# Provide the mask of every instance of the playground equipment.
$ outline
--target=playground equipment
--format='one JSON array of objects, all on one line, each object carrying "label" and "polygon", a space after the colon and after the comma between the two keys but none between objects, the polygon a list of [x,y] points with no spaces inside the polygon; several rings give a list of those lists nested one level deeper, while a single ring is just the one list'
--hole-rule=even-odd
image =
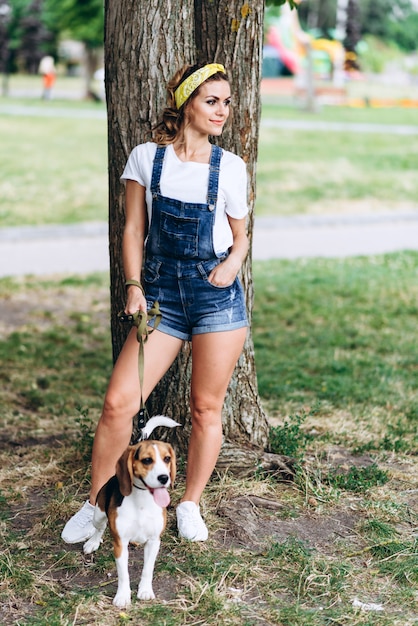
[{"label": "playground equipment", "polygon": [[[264,68],[272,77],[272,71],[275,66],[279,74],[287,74],[298,76],[306,70],[309,61],[311,62],[314,75],[323,78],[331,79],[335,83],[342,83],[345,54],[345,50],[340,42],[323,38],[316,39],[302,29],[298,17],[297,11],[290,9],[287,3],[282,7],[280,16],[269,26],[266,34],[264,54]],[[276,64],[266,61],[272,59],[276,56]]]}]

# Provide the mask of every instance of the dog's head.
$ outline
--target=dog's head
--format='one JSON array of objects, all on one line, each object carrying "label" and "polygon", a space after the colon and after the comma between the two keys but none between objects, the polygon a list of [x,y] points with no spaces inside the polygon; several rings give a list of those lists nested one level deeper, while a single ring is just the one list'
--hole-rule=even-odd
[{"label": "dog's head", "polygon": [[120,491],[123,496],[127,496],[131,494],[134,482],[138,483],[138,487],[148,489],[152,494],[156,502],[161,506],[167,506],[169,502],[167,487],[174,484],[176,472],[176,459],[174,450],[170,444],[154,440],[145,440],[133,446],[129,446],[119,460],[116,467],[116,475],[118,479]]}]

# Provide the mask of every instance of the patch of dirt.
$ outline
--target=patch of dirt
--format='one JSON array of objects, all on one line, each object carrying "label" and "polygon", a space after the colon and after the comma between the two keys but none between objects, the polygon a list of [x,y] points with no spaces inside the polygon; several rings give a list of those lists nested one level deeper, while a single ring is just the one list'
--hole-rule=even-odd
[{"label": "patch of dirt", "polygon": [[109,325],[110,298],[108,287],[98,287],[94,288],[94,300],[91,299],[91,289],[85,289],[67,286],[63,287],[52,286],[42,290],[31,289],[16,292],[11,296],[3,297],[1,303],[0,337],[7,337],[10,333],[28,327],[44,330],[53,324],[65,325],[75,315],[84,314],[95,317],[99,325]]},{"label": "patch of dirt", "polygon": [[330,467],[337,468],[347,469],[353,466],[358,467],[367,467],[371,465],[376,461],[368,454],[363,454],[355,455],[351,452],[342,446],[332,445],[333,446],[328,446],[322,456],[323,463]]},{"label": "patch of dirt", "polygon": [[315,548],[325,553],[335,551],[333,543],[336,539],[348,539],[359,520],[357,512],[348,510],[335,510],[331,515],[322,515],[313,511],[292,519],[281,519],[285,510],[284,504],[253,496],[240,496],[231,500],[222,502],[217,511],[218,515],[225,519],[226,526],[224,543],[229,545],[250,546],[254,549],[260,549],[268,539],[278,542],[282,542],[290,537],[294,537],[304,542],[310,547]]},{"label": "patch of dirt", "polygon": [[65,438],[64,433],[45,436],[36,436],[38,437],[31,436],[27,437],[23,435],[16,437],[17,432],[12,432],[8,430],[2,430],[0,433],[0,445],[4,450],[8,445],[15,450],[18,455],[19,449],[24,450],[32,448],[34,446],[43,446],[46,448],[54,447]]}]

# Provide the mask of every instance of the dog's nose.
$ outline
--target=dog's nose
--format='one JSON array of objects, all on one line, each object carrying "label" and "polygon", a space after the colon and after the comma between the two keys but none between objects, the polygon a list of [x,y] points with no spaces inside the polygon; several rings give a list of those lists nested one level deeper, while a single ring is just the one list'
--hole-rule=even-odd
[{"label": "dog's nose", "polygon": [[164,485],[168,482],[169,478],[166,474],[163,474],[158,476],[158,481],[163,485]]}]

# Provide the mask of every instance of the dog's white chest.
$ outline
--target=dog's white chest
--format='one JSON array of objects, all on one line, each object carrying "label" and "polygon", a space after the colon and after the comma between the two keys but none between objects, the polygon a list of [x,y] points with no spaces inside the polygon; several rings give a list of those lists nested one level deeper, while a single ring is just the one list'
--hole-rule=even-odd
[{"label": "dog's white chest", "polygon": [[125,537],[130,541],[135,541],[142,544],[151,539],[159,538],[164,528],[164,519],[162,509],[155,503],[151,494],[145,490],[138,493],[134,492],[129,496],[125,497],[121,505],[118,509],[116,520],[116,525],[117,531],[121,537]]}]

